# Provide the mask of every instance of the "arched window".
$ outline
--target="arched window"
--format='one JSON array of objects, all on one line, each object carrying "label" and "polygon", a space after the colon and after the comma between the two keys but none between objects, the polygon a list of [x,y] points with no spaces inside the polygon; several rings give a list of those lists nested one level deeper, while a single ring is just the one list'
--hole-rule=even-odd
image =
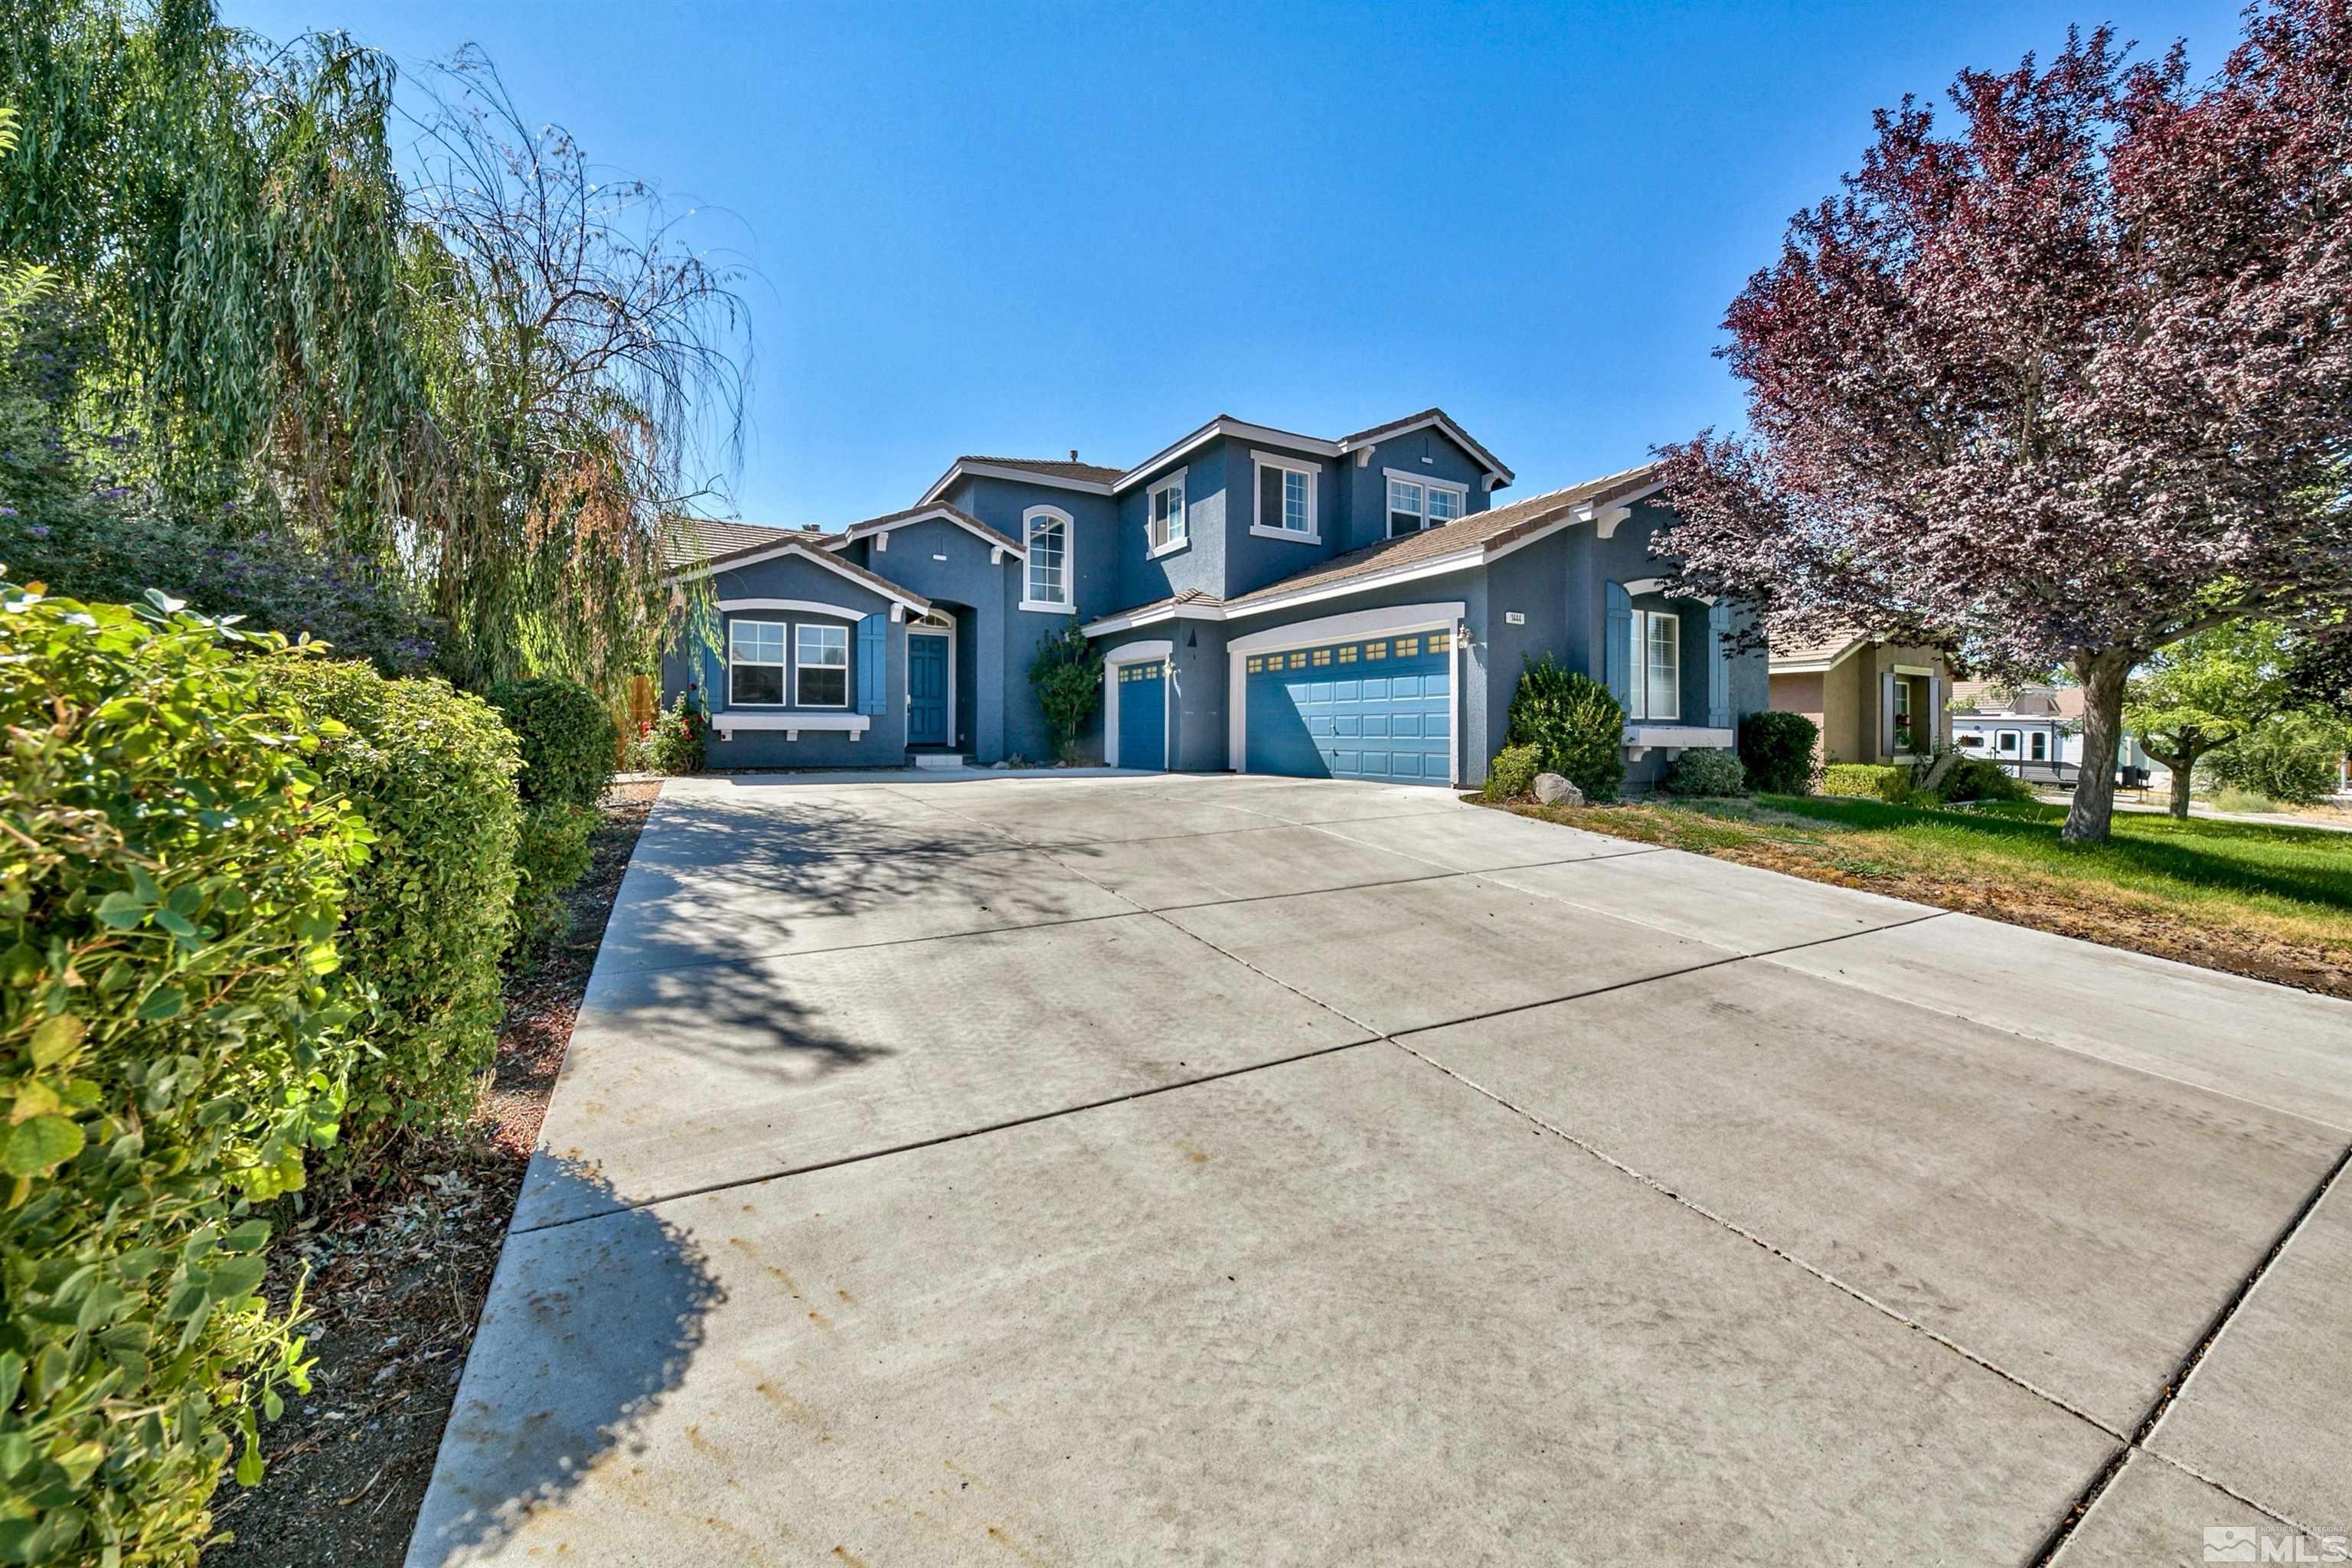
[{"label": "arched window", "polygon": [[1024,542],[1028,552],[1023,609],[1067,611],[1074,610],[1074,527],[1069,514],[1056,508],[1039,505],[1024,512]]}]

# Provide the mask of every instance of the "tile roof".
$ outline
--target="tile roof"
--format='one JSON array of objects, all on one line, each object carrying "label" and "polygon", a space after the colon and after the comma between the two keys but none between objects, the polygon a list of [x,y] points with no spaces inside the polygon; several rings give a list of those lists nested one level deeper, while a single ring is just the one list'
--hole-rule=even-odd
[{"label": "tile roof", "polygon": [[1828,638],[1802,640],[1772,637],[1769,651],[1769,662],[1771,668],[1798,665],[1832,665],[1859,645],[1870,639],[1860,630],[1847,626]]},{"label": "tile roof", "polygon": [[690,551],[681,559],[674,546],[667,561],[674,573],[698,575],[698,568],[715,572],[725,570],[731,562],[786,544],[797,545],[821,564],[866,585],[887,597],[927,610],[931,602],[887,578],[841,558],[827,546],[840,542],[818,530],[795,530],[700,520],[681,520],[693,524],[696,536],[714,528],[724,531],[712,536],[712,546],[700,553]]},{"label": "tile roof", "polygon": [[730,552],[756,544],[771,543],[786,536],[818,537],[819,530],[805,531],[700,517],[676,518],[665,542],[664,566],[673,569],[692,565],[704,558]]},{"label": "tile roof", "polygon": [[2021,718],[2080,718],[2084,707],[2080,689],[2032,684],[2015,685],[1987,679],[1954,681],[1952,703],[1955,711],[1990,715],[2008,715]]},{"label": "tile roof", "polygon": [[955,458],[955,464],[977,464],[1020,469],[1055,478],[1108,484],[1118,479],[1124,470],[1075,460],[1045,459],[965,455]]},{"label": "tile roof", "polygon": [[1482,512],[1472,513],[1440,527],[1394,537],[1341,554],[1226,602],[1231,608],[1360,577],[1375,576],[1476,547],[1491,548],[1544,527],[1587,505],[1606,505],[1618,497],[1642,489],[1654,480],[1658,465],[1647,464]]}]

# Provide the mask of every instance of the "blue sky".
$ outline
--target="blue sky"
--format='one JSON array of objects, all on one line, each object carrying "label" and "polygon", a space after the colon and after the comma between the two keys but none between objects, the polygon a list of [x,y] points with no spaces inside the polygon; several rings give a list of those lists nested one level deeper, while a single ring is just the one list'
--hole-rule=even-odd
[{"label": "blue sky", "polygon": [[1438,403],[1517,469],[1520,496],[1639,462],[1652,445],[1739,420],[1738,389],[1713,357],[1725,303],[1775,251],[1789,213],[1831,191],[1867,142],[1872,108],[1940,92],[1957,69],[2055,49],[2069,21],[2108,21],[2151,50],[2184,36],[2201,72],[2236,34],[2236,0],[2074,11],[2063,4],[1305,5],[692,5],[520,0],[221,0],[226,19],[273,36],[338,26],[411,64],[473,41],[490,52],[526,116],[565,123],[597,161],[707,205],[697,232],[751,262],[756,361],[750,442],[734,489],[736,514],[758,521],[835,526],[908,505],[958,452],[1132,462],[1217,413],[1331,437]]}]

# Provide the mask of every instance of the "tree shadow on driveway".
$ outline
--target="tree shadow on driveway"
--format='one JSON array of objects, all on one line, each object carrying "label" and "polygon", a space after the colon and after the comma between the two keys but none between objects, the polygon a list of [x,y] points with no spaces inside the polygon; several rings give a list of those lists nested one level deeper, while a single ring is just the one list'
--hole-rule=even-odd
[{"label": "tree shadow on driveway", "polygon": [[[407,1568],[454,1568],[488,1560],[535,1512],[562,1499],[592,1473],[626,1472],[644,1450],[638,1433],[682,1379],[704,1342],[704,1319],[726,1298],[699,1247],[651,1208],[623,1208],[584,1221],[508,1237],[441,1446],[435,1473],[406,1556]],[[615,1196],[599,1179],[566,1163],[552,1179],[573,1184],[572,1202],[610,1210]]]}]

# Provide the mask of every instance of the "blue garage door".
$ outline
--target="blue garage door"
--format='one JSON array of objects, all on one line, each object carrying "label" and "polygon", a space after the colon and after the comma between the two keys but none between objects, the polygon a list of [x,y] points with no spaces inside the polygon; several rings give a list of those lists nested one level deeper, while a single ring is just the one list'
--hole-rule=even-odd
[{"label": "blue garage door", "polygon": [[1117,666],[1118,767],[1161,770],[1166,768],[1165,663],[1154,662]]},{"label": "blue garage door", "polygon": [[1255,773],[1444,784],[1451,782],[1449,731],[1452,675],[1451,633],[1440,631],[1332,644],[1245,658],[1246,770]]}]

